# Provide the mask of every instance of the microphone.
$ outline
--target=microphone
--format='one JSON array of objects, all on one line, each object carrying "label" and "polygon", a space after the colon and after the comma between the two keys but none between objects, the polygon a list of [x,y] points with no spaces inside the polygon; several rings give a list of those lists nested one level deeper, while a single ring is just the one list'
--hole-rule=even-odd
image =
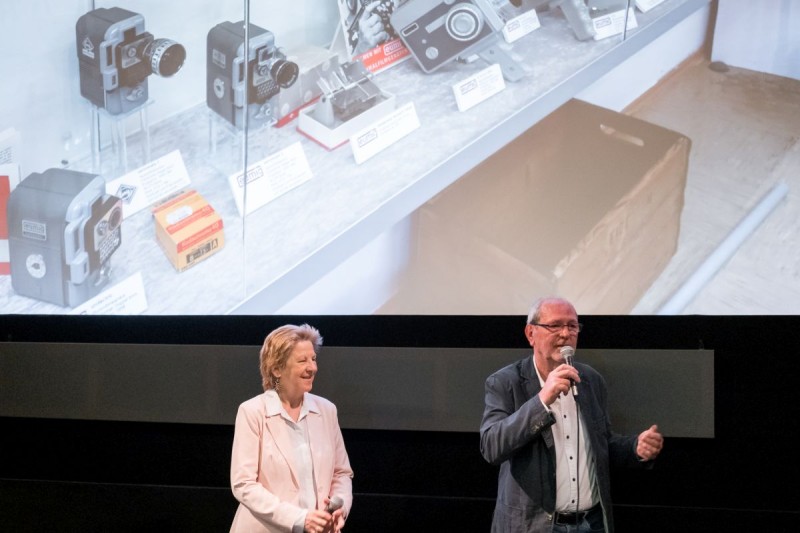
[{"label": "microphone", "polygon": [[[573,366],[573,360],[575,349],[569,346],[563,346],[560,348],[560,352],[565,361],[568,365]],[[570,379],[572,395],[577,398],[578,392],[577,387],[574,380]]]},{"label": "microphone", "polygon": [[342,507],[344,502],[341,497],[337,496],[332,496],[330,500],[325,509],[325,511],[331,514]]}]

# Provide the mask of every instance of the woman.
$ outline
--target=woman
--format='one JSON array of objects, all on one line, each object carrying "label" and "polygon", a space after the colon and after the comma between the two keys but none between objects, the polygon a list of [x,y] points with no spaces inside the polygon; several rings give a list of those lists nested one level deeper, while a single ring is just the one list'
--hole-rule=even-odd
[{"label": "woman", "polygon": [[323,339],[315,328],[305,324],[301,326],[285,325],[275,330],[266,337],[260,353],[260,368],[264,393],[241,404],[237,413],[231,463],[231,487],[239,505],[231,528],[231,532],[291,532],[324,533],[339,532],[343,527],[352,503],[352,471],[338,423],[336,407],[330,401],[310,393],[317,370],[316,358]]}]

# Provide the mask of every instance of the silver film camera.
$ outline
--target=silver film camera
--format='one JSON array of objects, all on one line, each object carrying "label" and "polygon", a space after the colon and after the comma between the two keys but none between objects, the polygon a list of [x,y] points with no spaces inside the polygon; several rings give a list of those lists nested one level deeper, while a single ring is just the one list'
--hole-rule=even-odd
[{"label": "silver film camera", "polygon": [[245,51],[245,25],[243,21],[237,23],[225,22],[218,24],[210,30],[207,36],[207,73],[206,100],[209,108],[238,128],[243,127],[246,115],[249,126],[257,127],[274,122],[276,114],[272,108],[272,98],[283,89],[290,87],[298,80],[299,68],[297,64],[288,60],[284,52],[276,47],[273,33],[251,23],[248,28],[249,46]]},{"label": "silver film camera", "polygon": [[477,55],[493,63],[499,63],[505,78],[513,81],[522,78],[522,69],[502,50],[498,46],[498,33],[502,28],[503,22],[487,0],[410,0],[396,8],[391,17],[391,23],[423,71],[427,73],[433,72],[452,60]]},{"label": "silver film camera", "polygon": [[74,307],[99,294],[110,280],[110,258],[121,244],[122,203],[118,197],[106,194],[104,179],[97,175],[61,169],[49,169],[42,173],[33,173],[23,180],[12,192],[8,200],[7,219],[9,234],[9,250],[12,286],[18,294],[64,306]]},{"label": "silver film camera", "polygon": [[95,9],[81,16],[76,23],[76,39],[79,67],[81,94],[95,105],[113,115],[126,113],[140,108],[148,99],[148,75],[153,74],[164,77],[170,77],[179,71],[186,58],[185,47],[170,39],[158,39],[144,30],[145,22],[142,15],[116,7]]}]

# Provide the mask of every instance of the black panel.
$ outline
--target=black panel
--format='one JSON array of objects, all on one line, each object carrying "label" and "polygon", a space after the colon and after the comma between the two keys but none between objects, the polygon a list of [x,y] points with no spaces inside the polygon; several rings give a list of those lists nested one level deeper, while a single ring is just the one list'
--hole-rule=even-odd
[{"label": "black panel", "polygon": [[[793,487],[800,474],[794,451],[800,416],[793,394],[800,365],[800,317],[762,316],[741,317],[588,317],[580,348],[651,349],[707,349],[715,352],[715,437],[703,439],[670,438],[655,468],[650,471],[614,470],[612,484],[619,531],[638,531],[644,523],[649,531],[789,530],[799,517],[800,495]],[[0,418],[0,529],[7,531],[44,530],[29,525],[39,520],[57,530],[120,530],[177,529],[220,531],[228,528],[236,504],[227,486],[232,426],[28,418]],[[356,474],[354,515],[347,531],[425,529],[484,531],[490,519],[497,472],[480,458],[476,433],[358,430],[345,430],[345,439]],[[259,344],[269,328],[287,322],[307,321],[321,328],[328,346],[416,346],[525,348],[521,317],[170,317],[151,321],[135,317],[4,317],[0,317],[0,338],[20,341],[99,342]],[[87,483],[108,483],[106,497],[83,486]],[[161,514],[165,528],[154,527],[148,509]],[[124,526],[103,528],[113,514]],[[79,527],[87,523],[98,523],[99,528]],[[184,518],[186,527],[172,527]],[[383,517],[390,524],[378,526]]]}]

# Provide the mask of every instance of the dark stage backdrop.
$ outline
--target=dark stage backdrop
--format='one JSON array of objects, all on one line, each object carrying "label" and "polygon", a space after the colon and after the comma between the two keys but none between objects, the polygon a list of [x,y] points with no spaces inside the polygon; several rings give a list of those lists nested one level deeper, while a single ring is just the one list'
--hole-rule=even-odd
[{"label": "dark stage backdrop", "polygon": [[[222,531],[228,529],[236,504],[228,487],[228,467],[236,404],[260,391],[255,349],[268,331],[280,324],[306,322],[316,325],[326,337],[317,389],[340,404],[346,442],[354,468],[356,500],[347,531],[486,531],[491,518],[497,471],[480,458],[476,426],[484,374],[526,352],[523,317],[327,317],[70,317],[0,316],[0,507],[0,529],[5,531],[150,530]],[[615,509],[619,531],[638,531],[645,522],[649,531],[705,531],[745,527],[787,531],[796,523],[800,501],[791,484],[800,474],[792,456],[799,412],[788,397],[799,366],[792,355],[800,349],[798,317],[676,317],[586,316],[578,353],[609,376],[610,396],[619,402],[620,425],[635,427],[646,420],[623,419],[628,412],[662,423],[669,439],[654,471],[613,471]],[[379,389],[386,393],[378,411],[396,407],[397,417],[387,425],[352,396]],[[628,383],[613,376],[629,368]],[[178,357],[158,356],[165,349],[173,349]],[[431,419],[431,427],[407,422]],[[694,416],[697,423],[678,428]]]}]

